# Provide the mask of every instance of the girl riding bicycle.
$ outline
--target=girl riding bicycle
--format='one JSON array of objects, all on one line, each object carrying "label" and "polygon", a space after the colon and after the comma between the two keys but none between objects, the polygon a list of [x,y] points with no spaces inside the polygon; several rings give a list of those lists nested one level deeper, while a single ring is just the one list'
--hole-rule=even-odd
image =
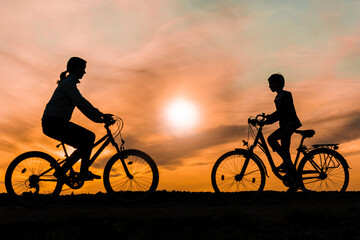
[{"label": "girl riding bicycle", "polygon": [[67,171],[75,162],[81,158],[80,176],[83,180],[100,179],[101,177],[88,170],[89,166],[89,160],[95,139],[95,134],[92,132],[70,121],[74,108],[76,107],[87,117],[91,120],[98,123],[106,123],[112,120],[111,114],[104,114],[94,107],[82,96],[77,87],[77,85],[85,74],[86,61],[78,57],[71,57],[67,64],[67,70],[61,73],[57,88],[55,90],[43,113],[42,122],[43,133],[48,136],[76,148],[76,149],[68,159],[60,171],[56,171],[54,175],[58,177],[65,175]]}]

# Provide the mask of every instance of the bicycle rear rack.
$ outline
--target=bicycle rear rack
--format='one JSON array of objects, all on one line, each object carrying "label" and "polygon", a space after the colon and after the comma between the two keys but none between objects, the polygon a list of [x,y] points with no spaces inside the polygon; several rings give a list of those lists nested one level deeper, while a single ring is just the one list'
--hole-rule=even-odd
[{"label": "bicycle rear rack", "polygon": [[340,147],[338,145],[340,144],[316,144],[311,146],[314,148],[327,148],[331,149],[336,150]]}]

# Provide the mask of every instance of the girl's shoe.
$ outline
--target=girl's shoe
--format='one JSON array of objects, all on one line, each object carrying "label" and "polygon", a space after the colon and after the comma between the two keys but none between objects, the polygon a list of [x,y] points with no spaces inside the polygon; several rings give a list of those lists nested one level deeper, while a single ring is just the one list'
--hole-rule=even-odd
[{"label": "girl's shoe", "polygon": [[82,180],[87,181],[85,180],[101,179],[101,176],[95,174],[90,171],[85,172],[81,173],[80,174],[79,176]]}]

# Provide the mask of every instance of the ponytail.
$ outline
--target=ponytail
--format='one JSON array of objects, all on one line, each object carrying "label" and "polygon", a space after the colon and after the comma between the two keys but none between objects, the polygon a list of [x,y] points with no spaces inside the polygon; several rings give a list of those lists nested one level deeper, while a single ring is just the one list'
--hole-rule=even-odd
[{"label": "ponytail", "polygon": [[68,61],[67,66],[67,70],[61,73],[60,76],[60,80],[57,81],[58,84],[62,82],[66,77],[67,73],[72,73],[76,71],[79,67],[81,67],[85,68],[86,66],[86,61],[78,57],[71,57]]},{"label": "ponytail", "polygon": [[60,74],[60,80],[57,81],[57,84],[61,83],[61,81],[63,81],[66,77],[66,75],[68,71],[67,70],[63,72]]}]

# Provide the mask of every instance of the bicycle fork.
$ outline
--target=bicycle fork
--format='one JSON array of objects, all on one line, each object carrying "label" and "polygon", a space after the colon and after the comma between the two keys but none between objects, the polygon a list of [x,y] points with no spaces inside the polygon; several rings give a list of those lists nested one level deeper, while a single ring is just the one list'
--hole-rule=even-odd
[{"label": "bicycle fork", "polygon": [[249,149],[245,155],[245,159],[244,164],[240,173],[236,175],[235,176],[235,180],[237,181],[241,181],[243,178],[245,174],[245,172],[249,163],[250,158],[253,153],[253,151],[254,145],[252,145]]},{"label": "bicycle fork", "polygon": [[[119,154],[120,155],[120,159],[127,177],[131,180],[134,178],[132,174],[129,171],[124,159],[127,157],[125,155],[125,158],[123,154],[120,154],[124,151],[122,151],[123,147],[120,148],[118,144],[117,144],[109,131],[108,129],[109,138],[111,143],[115,148]],[[122,139],[123,143],[124,145],[124,142]]]},{"label": "bicycle fork", "polygon": [[241,181],[243,178],[251,157],[253,153],[254,148],[256,147],[259,141],[260,135],[259,133],[261,133],[262,126],[261,126],[258,132],[258,133],[255,138],[254,142],[248,149],[248,150],[245,155],[245,159],[244,164],[240,173],[234,176],[236,181]]}]

